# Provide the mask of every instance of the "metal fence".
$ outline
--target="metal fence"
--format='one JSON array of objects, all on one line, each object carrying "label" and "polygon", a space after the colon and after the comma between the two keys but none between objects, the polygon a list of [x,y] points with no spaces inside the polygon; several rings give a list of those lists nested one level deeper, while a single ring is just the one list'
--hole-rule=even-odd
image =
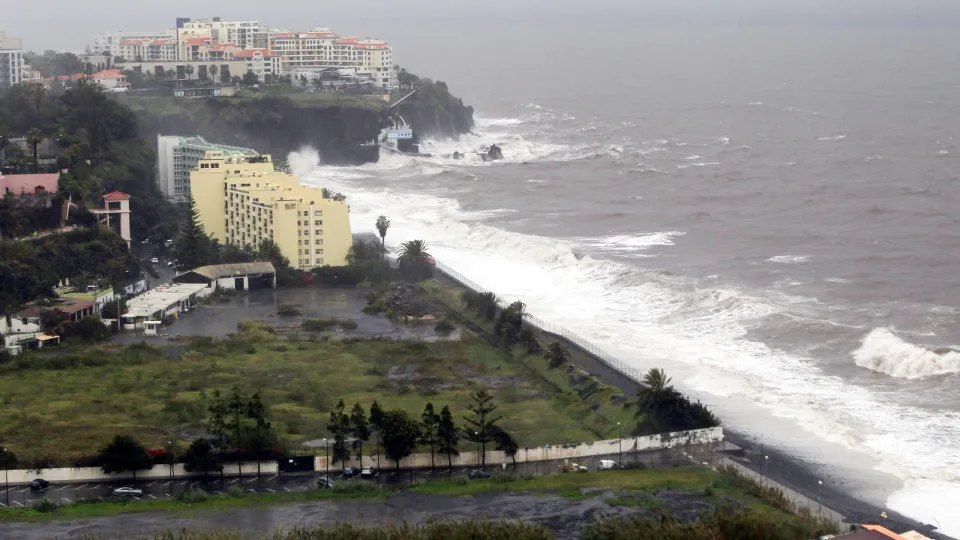
[{"label": "metal fence", "polygon": [[[643,378],[643,373],[620,359],[610,354],[571,331],[559,325],[545,321],[529,313],[525,313],[524,317],[526,322],[541,331],[561,337],[587,353],[599,359],[621,374],[639,382]],[[437,261],[436,268],[450,279],[459,283],[463,286],[478,293],[485,293],[490,292],[451,268]],[[501,300],[498,306],[502,309],[507,307],[506,303]]]}]

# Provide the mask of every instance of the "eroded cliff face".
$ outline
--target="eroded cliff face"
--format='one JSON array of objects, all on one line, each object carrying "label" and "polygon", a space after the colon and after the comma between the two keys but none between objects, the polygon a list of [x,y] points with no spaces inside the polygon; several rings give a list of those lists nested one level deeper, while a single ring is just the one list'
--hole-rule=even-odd
[{"label": "eroded cliff face", "polygon": [[420,136],[437,136],[454,138],[461,134],[470,132],[474,127],[473,107],[465,106],[461,100],[450,93],[445,83],[439,81],[434,83],[428,79],[421,79],[411,86],[418,91],[396,107],[396,111],[407,121]]},{"label": "eroded cliff face", "polygon": [[378,160],[378,148],[370,145],[378,137],[383,113],[375,106],[349,106],[301,105],[283,97],[265,97],[257,99],[210,99],[177,101],[162,111],[156,112],[157,107],[139,108],[141,137],[155,141],[158,134],[200,135],[213,142],[248,147],[283,158],[290,152],[310,146],[318,151],[324,164],[358,164]]}]

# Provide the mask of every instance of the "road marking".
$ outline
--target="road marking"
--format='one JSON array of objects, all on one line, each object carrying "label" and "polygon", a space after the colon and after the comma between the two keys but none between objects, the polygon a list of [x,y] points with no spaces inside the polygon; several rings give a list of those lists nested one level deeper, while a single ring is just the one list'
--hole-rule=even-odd
[{"label": "road marking", "polygon": [[0,503],[0,506],[4,507],[8,506],[6,504],[2,503]]},{"label": "road marking", "polygon": [[181,485],[185,485],[189,482],[185,481],[182,481],[184,482],[180,482],[177,484]]},{"label": "road marking", "polygon": [[236,479],[230,480],[228,483],[232,484],[237,482],[240,481],[240,478],[238,478]]},{"label": "road marking", "polygon": [[225,494],[221,491],[215,491],[214,493],[218,495],[222,495]]},{"label": "road marking", "polygon": [[14,501],[13,500],[14,504],[20,505],[19,506],[23,507],[24,505],[16,501]]},{"label": "road marking", "polygon": [[272,489],[268,488],[266,488],[266,490],[272,493],[276,493],[276,491]]},{"label": "road marking", "polygon": [[151,494],[146,495],[153,499],[156,499],[157,497]]},{"label": "road marking", "polygon": [[62,499],[68,503],[72,503],[72,501],[68,498],[64,498]]},{"label": "road marking", "polygon": [[75,489],[79,490],[87,486],[87,484],[84,484],[80,486]]},{"label": "road marking", "polygon": [[274,476],[267,479],[268,482],[273,480],[277,478],[280,475],[278,474],[274,475]]},{"label": "road marking", "polygon": [[249,488],[248,487],[248,491],[252,493],[255,492],[255,489]]},{"label": "road marking", "polygon": [[153,481],[153,482],[146,484],[146,488],[147,487],[151,486],[157,483],[157,481]]},{"label": "road marking", "polygon": [[167,486],[171,484],[172,482],[173,481],[168,481],[165,483],[161,485],[163,486]]},{"label": "road marking", "polygon": [[61,488],[56,491],[60,492],[64,491],[62,490],[68,489],[71,487],[69,486],[65,486]]},{"label": "road marking", "polygon": [[282,488],[286,491],[289,491],[287,492],[292,491],[288,488],[286,487]]}]

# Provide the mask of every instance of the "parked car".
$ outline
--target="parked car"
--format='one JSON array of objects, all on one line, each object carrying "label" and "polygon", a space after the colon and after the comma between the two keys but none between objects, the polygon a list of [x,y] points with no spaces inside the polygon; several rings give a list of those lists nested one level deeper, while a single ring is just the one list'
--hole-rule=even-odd
[{"label": "parked car", "polygon": [[561,473],[578,472],[586,472],[588,471],[587,467],[580,465],[576,463],[566,463],[559,466],[559,470]]},{"label": "parked car", "polygon": [[374,478],[380,475],[377,469],[371,467],[369,468],[365,468],[361,470],[360,474],[361,478]]},{"label": "parked car", "polygon": [[42,478],[38,478],[33,480],[30,484],[30,489],[34,491],[41,491],[49,487],[50,483]]},{"label": "parked car", "polygon": [[128,496],[139,497],[143,495],[143,491],[140,489],[129,487],[118,487],[113,490],[113,495],[117,497],[124,497]]},{"label": "parked car", "polygon": [[334,485],[333,481],[324,476],[317,479],[317,484],[318,488],[323,489],[333,489]]},{"label": "parked car", "polygon": [[598,470],[609,470],[619,468],[619,464],[613,460],[600,460],[598,467]]},{"label": "parked car", "polygon": [[477,469],[475,470],[471,470],[469,474],[469,479],[484,479],[492,477],[490,473],[482,469]]},{"label": "parked car", "polygon": [[360,475],[361,473],[360,469],[353,467],[345,467],[342,472],[342,476],[346,478],[351,478]]},{"label": "parked car", "polygon": [[153,264],[157,264],[159,263],[159,259],[156,257],[154,257],[149,261]]}]

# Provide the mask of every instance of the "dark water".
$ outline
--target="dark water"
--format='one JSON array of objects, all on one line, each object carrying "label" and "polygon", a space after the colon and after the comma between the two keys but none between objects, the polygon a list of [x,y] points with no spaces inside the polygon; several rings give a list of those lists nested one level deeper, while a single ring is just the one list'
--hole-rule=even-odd
[{"label": "dark water", "polygon": [[[960,31],[956,28],[767,26],[720,27],[703,25],[652,27],[591,21],[583,24],[468,24],[383,29],[404,65],[443,80],[479,112],[476,135],[426,145],[441,156],[422,160],[393,156],[361,168],[320,167],[303,178],[350,194],[354,229],[369,230],[381,212],[394,220],[387,241],[425,238],[437,258],[506,298],[523,298],[532,313],[563,325],[640,368],[664,366],[678,384],[720,411],[728,424],[793,450],[867,498],[960,534],[960,523],[949,523],[948,509],[960,505],[960,354],[945,348],[959,343],[960,273],[955,271],[960,225],[955,209],[960,193],[960,148],[954,138],[960,119]],[[507,160],[494,165],[442,157],[493,142],[501,144]],[[306,151],[292,160],[307,171],[313,159]]]}]

